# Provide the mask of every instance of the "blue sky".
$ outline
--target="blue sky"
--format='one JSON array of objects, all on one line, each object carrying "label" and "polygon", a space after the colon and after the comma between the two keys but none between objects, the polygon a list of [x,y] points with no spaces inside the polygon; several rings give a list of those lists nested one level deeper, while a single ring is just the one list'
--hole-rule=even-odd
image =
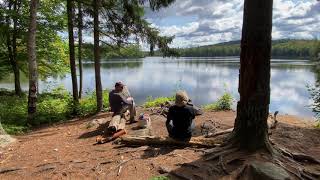
[{"label": "blue sky", "polygon": [[[205,45],[234,40],[238,40],[241,38],[241,34],[243,11],[243,4],[244,0],[231,0],[227,1],[223,0],[177,0],[169,7],[156,12],[152,12],[147,8],[145,18],[160,30],[162,35],[175,35],[176,37],[171,46],[174,47],[189,47],[201,45]],[[313,0],[274,0],[273,23],[273,39],[291,38],[292,39],[320,39],[320,2]]]}]

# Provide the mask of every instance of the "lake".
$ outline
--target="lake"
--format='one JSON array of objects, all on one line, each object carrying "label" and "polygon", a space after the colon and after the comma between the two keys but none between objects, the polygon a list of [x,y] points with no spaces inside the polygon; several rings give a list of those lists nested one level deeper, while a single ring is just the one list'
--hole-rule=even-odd
[{"label": "lake", "polygon": [[[239,98],[237,90],[238,86],[239,62],[239,57],[194,58],[178,58],[147,57],[142,59],[126,60],[115,60],[103,62],[101,72],[103,89],[111,89],[116,81],[123,81],[129,88],[136,101],[137,104],[141,104],[150,96],[154,97],[165,96],[172,96],[177,89],[185,89],[195,104],[202,105],[214,102],[225,92],[230,92],[236,100]],[[298,60],[272,59],[271,80],[271,99],[270,112],[278,111],[282,114],[290,114],[305,117],[311,117],[314,115],[309,107],[313,102],[307,89],[307,86],[314,86],[316,79],[316,75],[313,71],[313,66],[308,60]],[[66,89],[71,90],[72,86],[69,74],[64,77],[53,78],[49,78],[39,84],[40,91],[49,90],[60,85],[64,85]],[[94,90],[95,84],[94,66],[92,62],[88,62],[83,65],[84,79],[84,91],[87,92]],[[0,81],[0,88],[14,89],[12,80]],[[27,80],[22,77],[22,85],[23,89],[27,90],[28,84]],[[235,99],[233,107],[235,109],[236,103]]]}]

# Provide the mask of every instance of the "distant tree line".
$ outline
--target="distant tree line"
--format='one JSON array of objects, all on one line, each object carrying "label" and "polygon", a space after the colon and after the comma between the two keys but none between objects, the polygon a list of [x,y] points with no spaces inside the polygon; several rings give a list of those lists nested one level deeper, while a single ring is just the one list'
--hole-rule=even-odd
[{"label": "distant tree line", "polygon": [[[113,58],[141,58],[145,56],[145,55],[140,49],[139,45],[135,45],[135,44],[122,47],[110,46],[102,44],[100,47],[100,51],[101,55],[103,58],[102,60]],[[84,60],[89,61],[93,61],[94,53],[93,54],[94,45],[89,43],[86,43],[82,44],[82,56]]]},{"label": "distant tree line", "polygon": [[[319,45],[319,41],[313,40],[273,40],[272,43],[272,57],[277,58],[275,57],[284,58],[298,58],[315,59],[320,51]],[[180,56],[191,57],[204,57],[227,56],[240,56],[240,41],[232,41],[229,42],[212,45],[195,47],[191,48],[178,49]]]}]

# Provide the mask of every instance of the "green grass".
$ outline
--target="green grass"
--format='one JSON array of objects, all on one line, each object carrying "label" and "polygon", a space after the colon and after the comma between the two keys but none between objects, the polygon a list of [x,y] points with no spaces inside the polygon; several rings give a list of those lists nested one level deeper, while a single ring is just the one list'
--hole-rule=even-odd
[{"label": "green grass", "polygon": [[218,111],[222,111],[231,110],[232,103],[233,99],[231,94],[229,93],[225,93],[218,99],[219,100],[211,104],[205,105],[204,108],[206,110]]},{"label": "green grass", "polygon": [[174,101],[175,97],[171,96],[173,97],[160,97],[156,98],[148,97],[146,102],[143,105],[143,107],[147,108],[154,107],[158,107],[162,104],[163,104],[168,101]]},{"label": "green grass", "polygon": [[155,176],[157,177],[153,177],[149,180],[170,180],[170,178],[166,176]]},{"label": "green grass", "polygon": [[[20,134],[29,130],[33,126],[38,126],[42,124],[51,124],[56,122],[65,121],[74,117],[75,116],[81,116],[79,117],[95,114],[96,112],[96,96],[94,92],[88,94],[83,98],[81,99],[78,107],[76,113],[73,112],[72,98],[71,94],[62,87],[58,87],[50,92],[44,92],[38,96],[37,108],[37,112],[34,121],[31,123],[32,125],[27,124],[27,95],[23,93],[22,97],[14,96],[12,92],[8,91],[0,90],[0,120],[2,125],[8,134]],[[109,108],[108,95],[108,90],[103,91],[104,108]]]}]

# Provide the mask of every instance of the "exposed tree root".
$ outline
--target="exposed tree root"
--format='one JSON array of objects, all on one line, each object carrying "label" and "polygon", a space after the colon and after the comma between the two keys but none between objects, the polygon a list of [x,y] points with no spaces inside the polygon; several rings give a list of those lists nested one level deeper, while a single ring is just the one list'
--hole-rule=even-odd
[{"label": "exposed tree root", "polygon": [[[319,165],[320,161],[313,157],[305,154],[298,153],[294,153],[282,148],[273,147],[272,145],[268,143],[264,151],[255,152],[255,153],[242,152],[239,148],[236,143],[232,143],[228,145],[216,147],[205,152],[205,161],[217,161],[215,167],[220,169],[227,175],[231,175],[237,179],[242,179],[240,178],[243,174],[245,164],[249,164],[253,160],[260,160],[263,162],[270,162],[282,168],[286,171],[292,176],[298,179],[305,180],[315,180],[320,178],[320,172],[310,170],[305,167],[302,163],[309,163]],[[239,160],[247,161],[242,163],[241,167],[239,167],[233,171],[229,169],[228,170],[228,166]]]}]

